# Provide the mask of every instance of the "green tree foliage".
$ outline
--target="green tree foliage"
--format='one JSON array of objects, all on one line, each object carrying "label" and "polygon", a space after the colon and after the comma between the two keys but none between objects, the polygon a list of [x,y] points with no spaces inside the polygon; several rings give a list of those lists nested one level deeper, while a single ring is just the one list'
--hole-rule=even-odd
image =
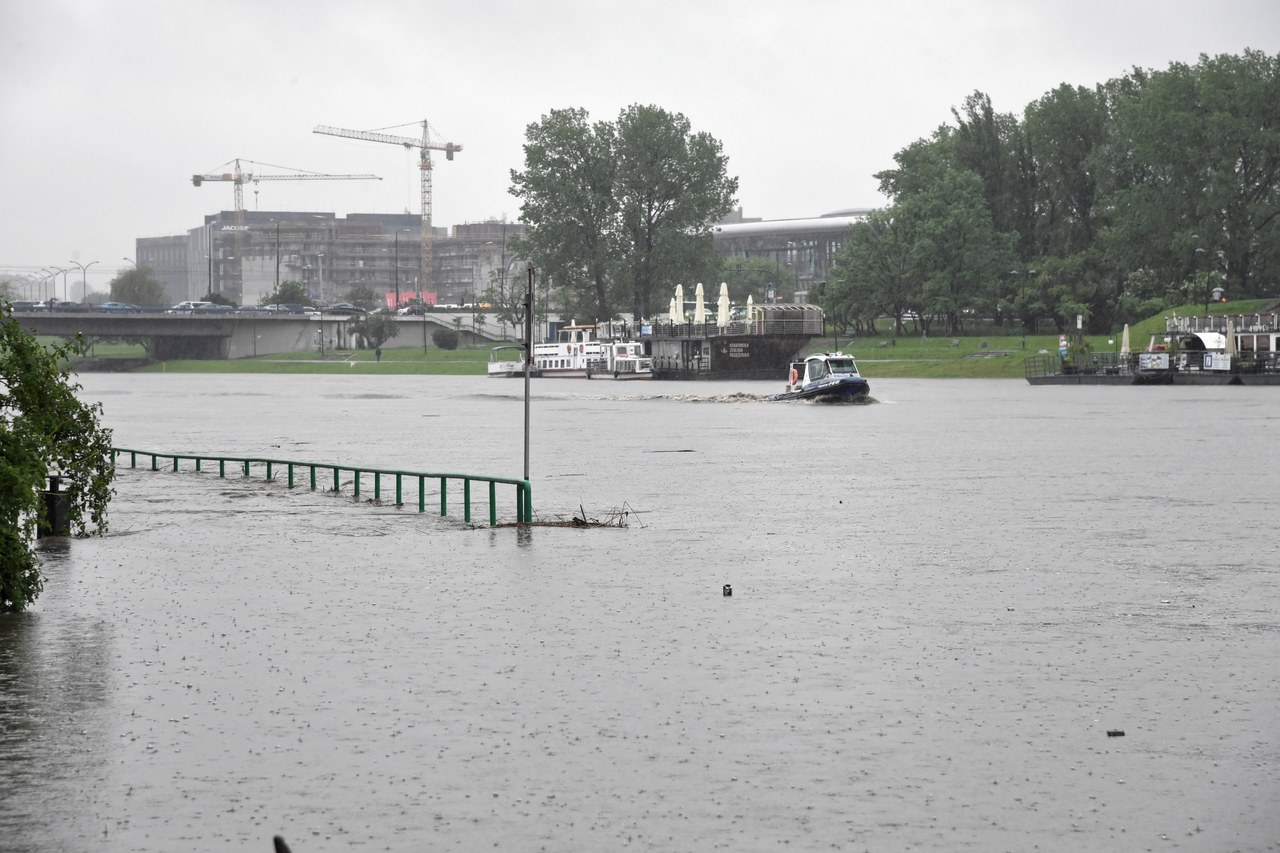
[{"label": "green tree foliage", "polygon": [[895,217],[901,210],[875,211],[865,221],[854,224],[848,241],[834,260],[831,279],[824,291],[820,304],[839,330],[852,325],[858,332],[869,326],[876,317],[886,313],[895,319],[894,328],[895,335],[902,330],[902,318],[909,313],[919,317],[924,307],[923,271],[918,267],[915,252],[914,222],[906,216]]},{"label": "green tree foliage", "polygon": [[306,286],[301,282],[294,280],[281,281],[278,290],[273,294],[263,297],[260,304],[265,305],[281,304],[310,305],[311,301],[308,295]]},{"label": "green tree foliage", "polygon": [[1018,234],[1023,256],[1030,256],[1035,241],[1036,209],[1034,194],[1035,176],[1023,129],[1013,115],[995,113],[989,96],[981,92],[975,92],[966,98],[960,110],[951,110],[958,127],[947,139],[951,161],[955,167],[973,172],[981,181],[982,191],[994,226],[998,231]]},{"label": "green tree foliage", "polygon": [[[763,257],[750,257],[744,258],[731,256],[722,258],[717,272],[701,280],[728,283],[731,303],[742,306],[750,295],[756,305],[764,303],[770,287],[780,291],[783,284],[794,280],[793,274],[773,258]],[[663,305],[654,305],[655,310],[662,314]],[[714,293],[718,297],[718,286]]]},{"label": "green tree foliage", "polygon": [[1025,114],[1025,133],[1034,161],[1037,200],[1039,209],[1038,228],[1030,234],[1031,242],[1020,242],[1020,257],[1024,262],[1042,254],[1065,255],[1093,246],[1098,235],[1098,181],[1099,158],[1106,140],[1107,116],[1106,100],[1101,91],[1063,84],[1028,107]]},{"label": "green tree foliage", "polygon": [[650,317],[654,290],[666,291],[690,279],[701,280],[718,265],[708,223],[722,218],[733,208],[738,180],[727,176],[727,159],[718,140],[705,132],[693,133],[688,119],[653,106],[632,106],[624,109],[617,122],[617,180],[615,191],[619,199],[624,263],[630,287],[631,312],[635,318]]},{"label": "green tree foliage", "polygon": [[351,331],[365,338],[368,343],[368,348],[374,349],[379,348],[385,343],[398,335],[399,326],[394,319],[386,315],[378,314],[364,315],[350,326]]},{"label": "green tree foliage", "polygon": [[127,269],[115,277],[110,283],[111,300],[146,307],[163,307],[169,304],[168,294],[163,283],[155,277],[151,269],[146,267]]},{"label": "green tree foliage", "polygon": [[688,119],[657,107],[634,105],[623,110],[615,122],[591,122],[585,109],[556,110],[527,128],[524,171],[511,170],[512,194],[522,201],[522,219],[530,226],[527,237],[515,248],[556,283],[562,308],[569,316],[612,318],[625,303],[636,318],[652,315],[654,292],[714,275],[718,262],[710,237],[709,223],[724,216],[732,208],[738,181],[726,175],[727,160],[718,141],[706,133],[692,133]]},{"label": "green tree foliage", "polygon": [[[895,312],[918,293],[921,317],[943,317],[950,332],[968,315],[1020,319],[1026,329],[1048,319],[1063,330],[1074,329],[1077,315],[1085,318],[1087,332],[1106,332],[1172,302],[1201,301],[1210,284],[1224,283],[1232,297],[1275,295],[1280,273],[1280,59],[1255,51],[1238,56],[1201,57],[1195,66],[1176,64],[1163,71],[1137,70],[1092,88],[1061,85],[1026,107],[1022,120],[996,112],[983,92],[972,93],[952,115],[955,122],[897,152],[896,167],[876,176],[893,203],[883,217],[855,230],[824,298],[834,310]],[[886,294],[886,263],[901,271],[897,297]]]},{"label": "green tree foliage", "polygon": [[940,131],[930,144],[917,144],[898,160],[899,168],[878,174],[883,191],[893,195],[892,220],[900,225],[900,234],[910,233],[910,268],[921,289],[919,316],[927,331],[930,316],[943,319],[948,333],[960,333],[966,315],[991,316],[995,313],[998,297],[996,282],[1012,261],[1008,234],[999,233],[993,225],[982,179],[974,172],[955,164],[952,134]]},{"label": "green tree foliage", "polygon": [[357,285],[349,290],[347,296],[349,302],[358,307],[370,310],[379,304],[378,297],[374,290],[366,285]]},{"label": "green tree foliage", "polygon": [[490,285],[480,296],[481,301],[491,306],[491,310],[500,325],[510,325],[514,333],[519,333],[523,320],[523,309],[528,283],[522,274],[524,270],[519,271],[514,275],[503,275],[499,270],[493,270],[490,275]]},{"label": "green tree foliage", "polygon": [[457,330],[449,329],[436,329],[432,335],[432,340],[436,347],[446,350],[455,350],[459,347],[461,336]]},{"label": "green tree foliage", "polygon": [[1273,288],[1280,269],[1280,59],[1250,49],[1240,56],[1201,57],[1198,65],[1173,64],[1167,71],[1138,76],[1115,100],[1109,165],[1116,177],[1112,201],[1116,212],[1111,250],[1128,265],[1152,268],[1170,279],[1182,279],[1201,272],[1194,249],[1203,248],[1215,271],[1226,276],[1229,291],[1238,296],[1263,295],[1263,281]]},{"label": "green tree foliage", "polygon": [[618,206],[613,193],[616,169],[613,154],[617,130],[608,122],[591,122],[585,109],[554,110],[526,129],[524,172],[511,171],[512,194],[521,200],[522,219],[528,225],[527,237],[513,242],[516,253],[535,260],[536,267],[555,281],[567,314],[576,314],[578,309],[593,307],[593,314],[611,316],[614,295],[610,291],[610,267],[619,251]]},{"label": "green tree foliage", "polygon": [[43,581],[31,543],[38,521],[45,512],[42,491],[47,488],[49,472],[60,473],[69,504],[69,518],[73,534],[104,533],[107,525],[106,513],[115,468],[110,454],[111,432],[100,425],[101,406],[84,404],[75,397],[79,386],[70,382],[63,361],[74,350],[74,342],[48,351],[13,320],[7,307],[0,314],[0,611],[22,611],[39,596]]}]

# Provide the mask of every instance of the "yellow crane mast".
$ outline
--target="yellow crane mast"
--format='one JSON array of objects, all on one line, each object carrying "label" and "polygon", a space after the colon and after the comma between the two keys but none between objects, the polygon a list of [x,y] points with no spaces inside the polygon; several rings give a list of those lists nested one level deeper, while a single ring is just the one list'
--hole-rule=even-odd
[{"label": "yellow crane mast", "polygon": [[319,125],[314,128],[315,133],[368,141],[399,145],[407,149],[417,148],[420,152],[422,224],[419,291],[425,292],[431,289],[432,219],[432,163],[430,154],[432,150],[444,152],[447,160],[453,160],[454,153],[462,150],[462,146],[454,143],[436,143],[431,140],[428,123],[425,119],[421,121],[422,133],[420,139],[393,135],[374,131],[363,131]]}]

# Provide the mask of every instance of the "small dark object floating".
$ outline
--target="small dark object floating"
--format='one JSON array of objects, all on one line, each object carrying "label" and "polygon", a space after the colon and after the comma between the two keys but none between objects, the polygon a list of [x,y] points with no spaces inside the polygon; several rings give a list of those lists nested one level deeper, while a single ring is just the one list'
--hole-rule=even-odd
[{"label": "small dark object floating", "polygon": [[723,597],[731,597],[733,593],[731,585],[725,584],[723,587]]},{"label": "small dark object floating", "polygon": [[1124,737],[1126,732],[1122,730],[1107,730],[1107,737]]}]

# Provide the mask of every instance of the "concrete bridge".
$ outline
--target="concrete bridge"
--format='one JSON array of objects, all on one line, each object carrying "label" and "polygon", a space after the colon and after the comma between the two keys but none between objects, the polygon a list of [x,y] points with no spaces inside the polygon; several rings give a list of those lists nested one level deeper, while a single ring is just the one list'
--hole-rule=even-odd
[{"label": "concrete bridge", "polygon": [[[36,335],[69,338],[81,335],[90,340],[133,339],[147,342],[150,358],[157,360],[190,359],[231,359],[290,352],[319,350],[322,346],[341,349],[354,346],[352,326],[360,318],[344,315],[277,314],[266,312],[196,313],[169,314],[163,311],[132,313],[82,311],[68,312],[23,311],[12,314],[22,327]],[[457,329],[452,312],[433,312],[424,316],[392,317],[399,330],[396,336],[383,345],[383,349],[434,345],[431,337],[437,329]],[[471,315],[458,313],[464,345],[499,340],[502,332],[492,317],[476,334],[470,329]]]}]

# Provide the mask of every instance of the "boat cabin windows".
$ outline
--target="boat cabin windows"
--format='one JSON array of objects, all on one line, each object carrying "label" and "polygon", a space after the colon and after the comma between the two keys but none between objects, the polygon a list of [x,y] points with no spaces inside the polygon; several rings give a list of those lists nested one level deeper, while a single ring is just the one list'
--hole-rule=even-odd
[{"label": "boat cabin windows", "polygon": [[591,342],[596,340],[595,331],[594,327],[588,327],[568,326],[559,330],[557,337],[557,343],[565,343],[580,344],[586,342]]},{"label": "boat cabin windows", "polygon": [[850,358],[839,359],[833,358],[826,361],[827,365],[831,373],[837,375],[854,375],[858,373],[854,360]]},{"label": "boat cabin windows", "polygon": [[826,362],[819,360],[813,360],[808,363],[807,376],[807,380],[812,381],[823,378],[829,374]]}]

